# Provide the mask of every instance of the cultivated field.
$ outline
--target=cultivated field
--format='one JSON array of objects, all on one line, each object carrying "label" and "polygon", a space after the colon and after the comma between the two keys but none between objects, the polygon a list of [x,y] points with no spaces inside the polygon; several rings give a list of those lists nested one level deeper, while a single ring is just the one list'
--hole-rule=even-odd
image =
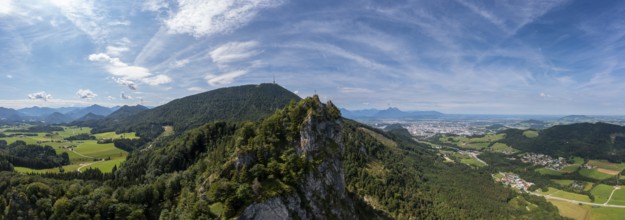
[{"label": "cultivated field", "polygon": [[481,137],[476,137],[454,136],[447,136],[445,135],[441,136],[439,140],[444,143],[452,144],[457,146],[461,148],[478,150],[482,150],[488,147],[492,143],[500,140],[504,138],[506,134],[488,134]]},{"label": "cultivated field", "polygon": [[600,184],[596,186],[590,191],[591,193],[595,198],[595,203],[605,203],[608,199],[610,195],[614,188],[611,186],[603,184]]},{"label": "cultivated field", "polygon": [[[38,136],[24,136],[5,138],[0,138],[0,140],[5,140],[10,144],[20,139],[28,144],[48,145],[54,148],[58,155],[66,151],[70,159],[70,165],[63,166],[64,171],[75,171],[80,169],[95,168],[99,169],[103,172],[110,172],[114,166],[119,166],[126,158],[128,154],[127,152],[114,147],[114,143],[108,143],[98,144],[98,140],[108,139],[131,138],[129,139],[139,138],[133,133],[114,134],[114,132],[110,132],[95,134],[96,140],[83,140],[65,141],[64,139],[71,136],[81,134],[90,134],[92,128],[82,127],[63,127],[64,131],[53,132],[49,133],[43,132],[36,133]],[[31,173],[29,172],[40,173],[51,172],[55,173],[60,172],[60,168],[55,168],[36,170],[23,167],[14,167],[17,172]],[[2,132],[8,135],[15,132]],[[26,132],[17,132],[20,133],[28,133]],[[69,146],[75,146],[70,148]]]},{"label": "cultivated field", "polygon": [[537,131],[531,130],[527,130],[523,132],[523,135],[528,138],[534,138],[539,136],[539,133]]}]

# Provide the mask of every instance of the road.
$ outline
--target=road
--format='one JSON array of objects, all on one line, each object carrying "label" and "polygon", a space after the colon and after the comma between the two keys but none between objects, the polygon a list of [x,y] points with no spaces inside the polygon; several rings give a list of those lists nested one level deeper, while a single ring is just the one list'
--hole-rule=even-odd
[{"label": "road", "polygon": [[610,200],[611,200],[612,196],[616,190],[620,189],[620,187],[616,186],[615,186],[608,199],[604,204],[605,204],[607,205]]},{"label": "road", "polygon": [[[83,168],[99,162],[101,162],[104,160],[100,160],[93,162],[89,163],[85,163],[81,164],[80,165],[77,169],[77,172],[81,172],[79,171]],[[82,157],[86,158],[95,159],[95,157],[87,156],[77,152],[74,150],[72,150],[70,151]]]},{"label": "road", "polygon": [[559,197],[555,197],[550,195],[544,195],[532,192],[529,193],[533,195],[545,197],[546,199],[550,199],[564,201],[572,203],[589,205],[594,206],[599,206],[615,208],[625,208],[625,205],[615,205],[607,204],[607,202],[603,204],[587,202],[580,201],[567,199]]},{"label": "road", "polygon": [[93,162],[89,163],[85,163],[79,165],[81,166],[77,169],[77,172],[80,172],[81,169],[88,166],[92,165],[99,162],[102,162],[102,160]]},{"label": "road", "polygon": [[74,150],[72,150],[70,151],[80,156],[87,158],[95,159],[95,157],[87,156],[77,152]]}]

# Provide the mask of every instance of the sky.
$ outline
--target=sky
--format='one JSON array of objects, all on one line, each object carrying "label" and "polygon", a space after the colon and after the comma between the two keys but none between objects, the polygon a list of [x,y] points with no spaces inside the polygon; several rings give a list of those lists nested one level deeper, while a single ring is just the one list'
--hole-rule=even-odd
[{"label": "sky", "polygon": [[188,0],[167,1],[86,0],[0,0],[0,106],[12,108],[39,106],[136,105],[158,106],[177,98],[223,87],[275,82],[303,97],[315,94],[346,109],[361,109],[397,107],[403,110],[434,110],[447,113],[482,114],[551,114],[625,115],[625,1],[579,1],[559,0],[487,1],[453,0],[432,1],[306,0]]}]

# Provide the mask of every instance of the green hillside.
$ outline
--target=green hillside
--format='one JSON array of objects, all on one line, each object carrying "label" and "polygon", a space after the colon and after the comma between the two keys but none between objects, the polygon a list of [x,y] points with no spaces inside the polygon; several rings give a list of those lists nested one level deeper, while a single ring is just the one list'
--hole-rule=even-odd
[{"label": "green hillside", "polygon": [[524,131],[515,129],[510,129],[503,131],[506,135],[504,140],[500,141],[512,147],[523,151],[541,153],[556,156],[568,157],[577,156],[590,159],[602,159],[617,163],[625,161],[625,127],[606,123],[578,123],[580,124],[562,125],[556,126],[540,131],[539,135],[528,137]]},{"label": "green hillside", "polygon": [[173,126],[176,133],[180,134],[189,129],[197,127],[205,123],[218,120],[233,121],[258,120],[267,116],[279,109],[287,105],[291,100],[298,101],[300,97],[276,84],[262,84],[258,85],[248,85],[218,89],[174,100],[166,104],[155,108],[142,111],[141,114],[132,115],[114,120],[107,120],[103,123],[99,123],[94,130],[95,133],[110,131],[126,132],[135,130],[140,137],[154,138],[163,132],[162,126],[168,125]]}]

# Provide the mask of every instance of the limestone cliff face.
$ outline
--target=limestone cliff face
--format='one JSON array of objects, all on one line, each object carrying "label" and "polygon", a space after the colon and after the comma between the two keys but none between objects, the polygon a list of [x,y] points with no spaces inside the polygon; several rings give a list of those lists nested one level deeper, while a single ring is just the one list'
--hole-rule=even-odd
[{"label": "limestone cliff face", "polygon": [[300,131],[300,139],[295,146],[298,156],[305,156],[307,160],[314,161],[318,164],[314,170],[305,174],[305,178],[296,189],[295,194],[273,198],[260,203],[254,203],[245,209],[239,219],[358,219],[353,200],[346,193],[342,155],[344,150],[341,131],[341,118],[337,115],[338,109],[329,101],[327,104],[321,104],[318,108],[308,112]]}]

